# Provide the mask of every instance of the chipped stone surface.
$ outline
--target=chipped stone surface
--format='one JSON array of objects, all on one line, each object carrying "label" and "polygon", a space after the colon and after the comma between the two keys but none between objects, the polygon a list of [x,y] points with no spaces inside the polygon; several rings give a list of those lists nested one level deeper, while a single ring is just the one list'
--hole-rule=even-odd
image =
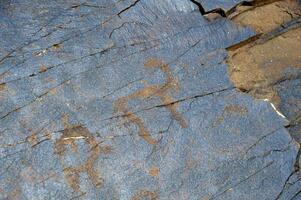
[{"label": "chipped stone surface", "polygon": [[[0,45],[0,166],[0,199],[119,199],[123,200],[160,199],[296,199],[300,197],[300,175],[296,166],[299,145],[287,130],[287,120],[280,116],[269,102],[257,99],[239,90],[230,72],[232,51],[243,48],[241,44],[257,35],[259,31],[250,24],[243,24],[230,18],[219,18],[209,20],[200,13],[197,5],[189,0],[144,0],[46,1],[14,1],[6,0],[0,2],[0,36],[3,41]],[[298,89],[299,81],[282,81],[276,85],[281,99],[286,103],[276,105],[292,113],[298,110],[287,102],[300,100]],[[212,5],[219,6],[219,1],[210,1]],[[289,31],[299,31],[295,28]]]}]

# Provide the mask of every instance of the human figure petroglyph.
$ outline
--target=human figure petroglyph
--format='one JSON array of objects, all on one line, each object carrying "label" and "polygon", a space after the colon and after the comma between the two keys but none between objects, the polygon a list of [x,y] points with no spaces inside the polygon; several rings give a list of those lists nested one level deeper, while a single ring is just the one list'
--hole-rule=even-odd
[{"label": "human figure petroglyph", "polygon": [[[55,143],[55,153],[60,156],[60,161],[64,168],[64,175],[67,182],[70,187],[75,191],[81,192],[80,187],[79,179],[81,173],[86,173],[89,179],[93,184],[95,186],[100,188],[103,184],[104,180],[99,176],[99,172],[95,170],[94,166],[100,154],[106,154],[111,152],[111,146],[100,146],[96,139],[85,127],[79,126],[70,125],[68,121],[68,115],[63,116],[64,129],[61,136]],[[67,145],[70,145],[73,153],[78,153],[76,141],[81,139],[86,141],[85,142],[89,145],[90,149],[88,153],[86,161],[82,164],[77,166],[67,166],[64,161],[64,157],[67,152]]]},{"label": "human figure petroglyph", "polygon": [[133,99],[146,99],[152,97],[158,97],[163,105],[167,108],[173,118],[184,128],[188,126],[185,120],[177,110],[177,104],[170,94],[173,91],[177,92],[180,88],[178,83],[176,79],[174,79],[172,72],[167,64],[157,59],[149,59],[143,64],[147,68],[158,68],[165,74],[166,78],[165,83],[161,84],[148,85],[144,87],[144,88],[126,96],[119,98],[114,104],[114,108],[115,112],[119,112],[123,113],[127,120],[137,125],[139,129],[139,136],[143,138],[144,140],[150,144],[155,145],[157,142],[150,134],[144,124],[143,120],[141,119],[128,108],[128,102]]}]

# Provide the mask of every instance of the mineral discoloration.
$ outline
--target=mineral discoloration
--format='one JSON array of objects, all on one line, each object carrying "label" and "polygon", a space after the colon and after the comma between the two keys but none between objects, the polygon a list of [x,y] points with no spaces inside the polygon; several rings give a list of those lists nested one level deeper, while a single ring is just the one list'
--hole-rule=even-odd
[{"label": "mineral discoloration", "polygon": [[151,167],[149,170],[149,174],[154,177],[157,177],[159,175],[159,171],[160,171],[158,167]]},{"label": "mineral discoloration", "polygon": [[171,114],[172,118],[176,120],[183,128],[186,128],[188,125],[184,118],[182,116],[177,110],[177,105],[174,100],[171,96],[172,92],[177,92],[180,88],[178,83],[176,79],[174,79],[173,75],[168,65],[161,61],[157,59],[150,59],[145,62],[144,66],[147,68],[157,68],[161,70],[165,74],[166,78],[165,83],[156,85],[146,85],[144,89],[135,92],[131,94],[124,97],[119,98],[114,104],[115,112],[119,112],[123,113],[126,119],[135,124],[139,127],[139,136],[143,138],[146,142],[154,146],[157,142],[151,135],[145,126],[142,119],[139,118],[139,116],[130,111],[127,105],[130,100],[135,99],[145,100],[149,98],[157,97],[161,102],[161,104],[165,106]]}]

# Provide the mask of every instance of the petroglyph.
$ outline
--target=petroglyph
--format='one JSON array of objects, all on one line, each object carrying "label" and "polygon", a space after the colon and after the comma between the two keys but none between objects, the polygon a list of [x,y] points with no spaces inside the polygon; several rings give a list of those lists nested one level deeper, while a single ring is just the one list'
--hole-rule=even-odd
[{"label": "petroglyph", "polygon": [[173,75],[168,65],[161,61],[157,59],[149,59],[143,64],[147,68],[158,68],[165,74],[166,78],[165,83],[161,84],[147,85],[141,90],[139,90],[129,95],[119,98],[114,104],[114,111],[123,113],[127,119],[129,121],[137,125],[139,129],[139,136],[143,138],[146,142],[150,144],[155,145],[157,142],[151,135],[145,126],[143,120],[141,119],[128,108],[128,102],[133,99],[140,99],[142,100],[153,97],[158,97],[163,105],[167,108],[173,118],[184,128],[188,126],[185,120],[177,110],[177,105],[174,101],[170,94],[173,91],[179,91],[180,87],[176,79],[174,79]]},{"label": "petroglyph", "polygon": [[[80,187],[79,179],[81,173],[86,173],[89,179],[95,187],[102,187],[104,180],[99,176],[99,172],[94,168],[94,165],[101,153],[102,154],[108,154],[112,150],[110,146],[100,146],[96,139],[85,127],[79,126],[70,125],[68,121],[68,115],[63,116],[64,129],[61,136],[55,143],[55,153],[61,157],[60,161],[64,168],[64,172],[65,178],[69,186],[75,191],[81,192]],[[78,166],[68,166],[64,161],[64,156],[66,156],[67,150],[66,146],[70,145],[73,153],[78,153],[78,150],[76,142],[78,140],[84,140],[89,145],[90,149],[89,154],[88,152],[86,162]]]}]

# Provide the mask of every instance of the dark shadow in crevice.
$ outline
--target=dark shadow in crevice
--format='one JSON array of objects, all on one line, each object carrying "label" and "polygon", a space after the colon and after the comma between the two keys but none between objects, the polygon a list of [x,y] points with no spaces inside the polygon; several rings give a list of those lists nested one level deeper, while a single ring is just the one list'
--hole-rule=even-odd
[{"label": "dark shadow in crevice", "polygon": [[223,17],[227,17],[226,13],[222,8],[218,8],[208,11],[205,10],[201,3],[200,3],[195,0],[189,0],[196,5],[197,5],[199,10],[202,15],[206,15],[212,13],[216,13],[222,16]]},{"label": "dark shadow in crevice", "polygon": [[249,7],[252,9],[266,5],[275,2],[280,1],[282,0],[259,0],[247,1],[243,1],[237,4],[230,9],[229,10],[225,10],[221,8],[216,8],[212,10],[206,11],[202,5],[202,4],[195,0],[189,0],[193,3],[198,6],[199,11],[203,16],[207,15],[211,13],[215,13],[220,15],[222,17],[227,17],[232,14],[236,12],[238,7],[244,6],[245,7]]}]

